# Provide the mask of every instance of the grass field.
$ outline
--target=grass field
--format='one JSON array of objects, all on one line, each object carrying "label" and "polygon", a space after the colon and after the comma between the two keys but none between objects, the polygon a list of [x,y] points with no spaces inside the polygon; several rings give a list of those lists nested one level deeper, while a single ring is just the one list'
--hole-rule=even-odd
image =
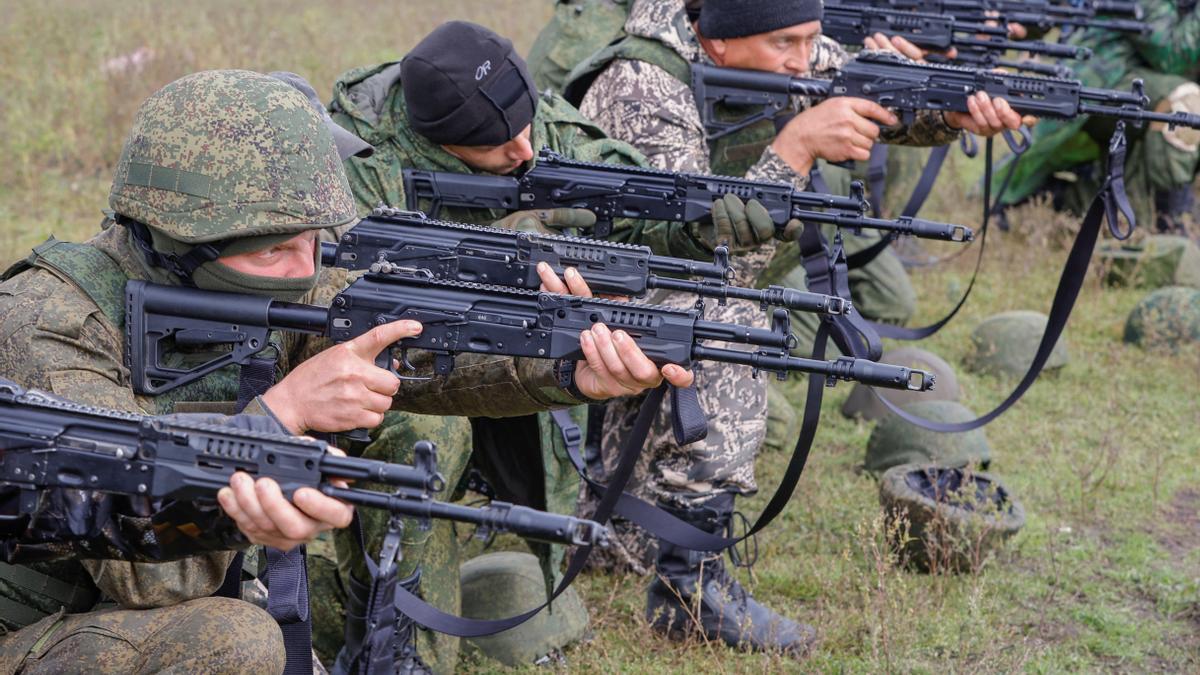
[{"label": "grass field", "polygon": [[[822,643],[808,662],[736,652],[698,642],[680,647],[650,635],[642,619],[644,578],[592,576],[579,584],[593,614],[594,640],[568,651],[569,669],[581,672],[929,672],[1200,671],[1200,352],[1149,353],[1121,344],[1124,318],[1145,291],[1104,288],[1092,273],[1065,337],[1071,359],[1067,368],[1044,377],[1017,407],[985,429],[995,455],[992,470],[1006,481],[1029,513],[1025,529],[980,574],[923,576],[901,570],[882,544],[884,530],[875,481],[859,469],[872,425],[846,420],[836,411],[851,389],[843,385],[829,392],[815,450],[796,497],[780,520],[760,537],[761,555],[752,573],[738,572],[762,602],[820,628]],[[0,125],[0,220],[0,254],[14,260],[50,233],[77,241],[91,234],[105,205],[109,175],[136,105],[160,85],[199,68],[229,67],[300,72],[326,96],[336,75],[353,66],[396,58],[432,27],[449,18],[472,18],[507,34],[524,50],[549,14],[551,3],[542,0],[340,3],[217,0],[199,3],[99,0],[87,2],[9,0],[0,30]],[[925,345],[957,366],[966,352],[970,330],[985,316],[1009,309],[1047,310],[1064,256],[1063,233],[1071,223],[1043,208],[1028,209],[1010,234],[994,236],[979,286],[959,318]],[[951,306],[968,281],[974,258],[970,255],[912,275],[922,297],[919,321],[935,319]],[[974,224],[978,201],[964,196],[980,165],[956,158],[925,216]],[[959,372],[966,405],[981,413],[1001,401],[1016,382]],[[760,483],[769,496],[787,458],[776,454],[760,459]],[[463,666],[477,672],[497,670],[495,663],[469,662]],[[753,515],[763,506],[763,497],[741,505]]]}]

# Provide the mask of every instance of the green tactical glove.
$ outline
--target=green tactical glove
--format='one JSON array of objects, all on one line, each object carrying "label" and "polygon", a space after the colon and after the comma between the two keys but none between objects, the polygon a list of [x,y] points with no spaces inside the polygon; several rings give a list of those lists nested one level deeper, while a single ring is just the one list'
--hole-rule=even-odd
[{"label": "green tactical glove", "polygon": [[560,208],[558,209],[540,209],[520,211],[515,212],[493,223],[493,227],[553,235],[563,234],[563,229],[578,228],[591,228],[597,220],[595,214],[585,209]]},{"label": "green tactical glove", "polygon": [[776,230],[775,225],[766,209],[756,199],[744,204],[736,195],[727,194],[713,202],[711,222],[699,222],[693,224],[693,233],[700,242],[711,251],[720,245],[728,246],[731,253],[735,254],[752,250],[773,237]]}]

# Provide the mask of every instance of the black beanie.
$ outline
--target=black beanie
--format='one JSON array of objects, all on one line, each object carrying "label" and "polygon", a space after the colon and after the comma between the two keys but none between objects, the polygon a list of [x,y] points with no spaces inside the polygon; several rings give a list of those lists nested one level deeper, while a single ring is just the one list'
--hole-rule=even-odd
[{"label": "black beanie", "polygon": [[705,0],[701,10],[699,22],[700,32],[704,37],[714,39],[730,39],[771,32],[775,30],[813,21],[820,21],[823,16],[823,0]]},{"label": "black beanie", "polygon": [[437,28],[411,51],[401,62],[401,80],[409,120],[413,129],[435,143],[468,146],[500,145],[509,141],[532,122],[538,93],[524,61],[516,52],[510,41],[479,25],[453,20]]}]

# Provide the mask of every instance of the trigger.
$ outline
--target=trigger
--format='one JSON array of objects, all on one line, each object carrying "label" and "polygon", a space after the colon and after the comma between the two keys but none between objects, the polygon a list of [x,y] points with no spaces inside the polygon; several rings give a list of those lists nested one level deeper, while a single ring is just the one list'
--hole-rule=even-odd
[{"label": "trigger", "polygon": [[409,359],[408,353],[408,349],[401,349],[400,358],[401,366],[406,370],[411,372],[416,370],[416,368]]}]

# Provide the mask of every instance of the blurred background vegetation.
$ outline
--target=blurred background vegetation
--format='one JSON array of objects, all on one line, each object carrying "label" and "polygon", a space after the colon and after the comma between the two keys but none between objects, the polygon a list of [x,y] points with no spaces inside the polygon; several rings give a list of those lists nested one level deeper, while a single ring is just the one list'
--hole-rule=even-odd
[{"label": "blurred background vegetation", "polygon": [[[817,444],[796,497],[781,518],[759,538],[760,556],[754,570],[737,572],[763,603],[819,627],[823,643],[808,662],[734,652],[695,641],[682,647],[650,635],[641,619],[646,579],[593,575],[579,584],[592,612],[594,639],[566,654],[571,669],[582,672],[927,672],[1200,671],[1200,352],[1148,353],[1121,343],[1123,319],[1145,291],[1105,288],[1093,271],[1065,337],[1073,361],[1062,371],[1044,376],[1022,403],[985,430],[993,448],[993,471],[1004,479],[1030,515],[1024,531],[980,575],[920,576],[900,569],[882,541],[884,528],[874,480],[860,470],[871,424],[843,419],[837,411],[851,388],[842,385],[828,393]],[[169,2],[142,0],[4,0],[0,37],[0,254],[12,261],[50,234],[81,241],[95,232],[124,135],[142,98],[181,75],[209,67],[296,71],[309,79],[324,98],[339,74],[354,66],[399,58],[433,27],[450,18],[478,21],[509,37],[525,52],[553,9],[550,0],[441,0],[437,3],[288,0]],[[924,345],[958,367],[967,351],[969,333],[985,316],[1011,309],[1047,310],[1076,221],[1037,203],[1016,212],[1010,233],[993,233],[980,283],[956,321]],[[978,225],[980,163],[955,152],[923,217]],[[951,262],[912,273],[922,297],[918,324],[934,320],[951,308],[971,277],[974,251]],[[982,413],[1001,401],[1016,382],[959,372],[966,405]],[[788,458],[766,454],[758,465],[762,490],[770,493]],[[740,505],[753,515],[763,507],[763,495]],[[496,663],[472,661],[468,669],[496,671]]]}]

